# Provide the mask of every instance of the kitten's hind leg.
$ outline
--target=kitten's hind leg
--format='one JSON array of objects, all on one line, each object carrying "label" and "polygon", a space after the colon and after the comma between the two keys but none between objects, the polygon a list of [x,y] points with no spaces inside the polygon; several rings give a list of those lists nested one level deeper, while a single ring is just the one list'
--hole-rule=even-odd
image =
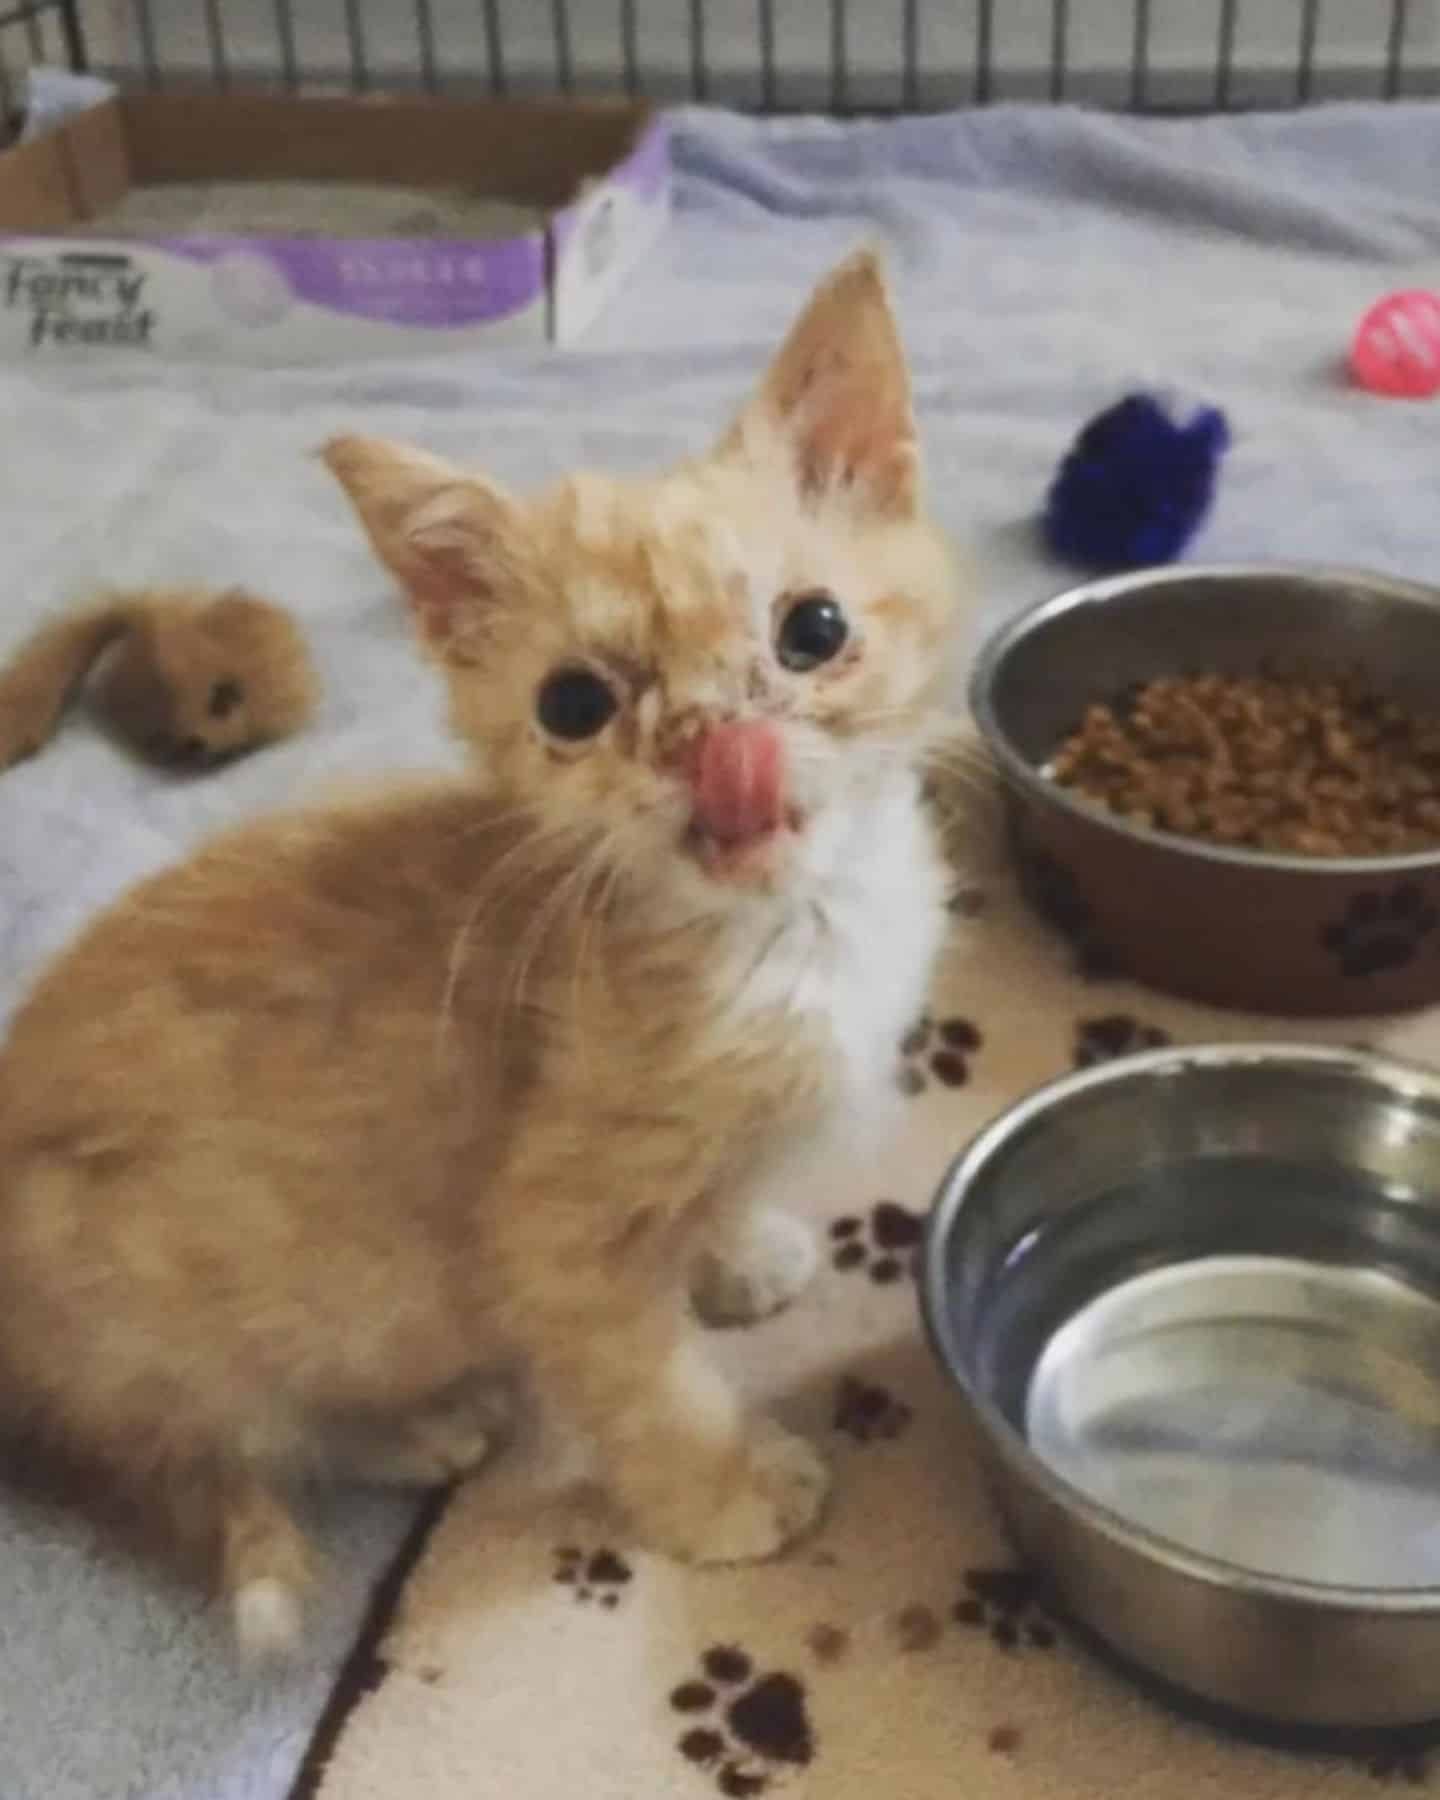
[{"label": "kitten's hind leg", "polygon": [[239,1647],[245,1656],[261,1660],[286,1655],[298,1645],[302,1629],[304,1595],[314,1576],[311,1548],[285,1505],[256,1475],[243,1474],[226,1481],[223,1492],[220,1528],[220,1573]]},{"label": "kitten's hind leg", "polygon": [[362,1424],[352,1420],[333,1439],[331,1450],[332,1467],[339,1476],[366,1484],[423,1487],[445,1485],[476,1470],[506,1443],[513,1429],[514,1397],[508,1384],[473,1379],[448,1388],[403,1415]]},{"label": "kitten's hind leg", "polygon": [[89,1517],[145,1557],[211,1589],[229,1613],[233,1634],[246,1657],[274,1656],[294,1647],[300,1636],[304,1595],[315,1574],[311,1551],[301,1530],[266,1478],[249,1465],[193,1445],[146,1457],[146,1422],[132,1419],[128,1436],[114,1421],[82,1440],[73,1431],[63,1440],[53,1433],[5,1440],[0,1456],[6,1482],[39,1502],[65,1505]]}]

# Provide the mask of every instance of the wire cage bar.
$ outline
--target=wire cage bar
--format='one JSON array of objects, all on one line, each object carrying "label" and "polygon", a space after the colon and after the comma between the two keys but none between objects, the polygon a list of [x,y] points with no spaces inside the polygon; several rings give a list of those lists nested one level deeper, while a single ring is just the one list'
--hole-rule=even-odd
[{"label": "wire cage bar", "polygon": [[79,69],[87,65],[87,47],[77,0],[0,0],[0,144],[6,141],[17,123],[24,105],[24,73],[29,66],[43,62],[56,62]]},{"label": "wire cage bar", "polygon": [[1339,98],[1419,99],[1440,93],[1440,0],[7,0],[0,0],[0,111],[14,112],[27,65],[42,60],[93,66],[135,86],[224,89],[243,85],[344,92],[377,88],[468,93],[630,93],[666,102],[704,101],[769,112],[891,113],[1016,101],[1088,104],[1143,111],[1221,111],[1308,104]]}]

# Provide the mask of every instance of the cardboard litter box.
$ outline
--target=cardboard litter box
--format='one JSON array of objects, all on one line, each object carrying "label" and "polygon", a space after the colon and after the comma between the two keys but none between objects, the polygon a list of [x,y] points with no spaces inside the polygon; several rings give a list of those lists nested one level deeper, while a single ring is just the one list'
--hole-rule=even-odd
[{"label": "cardboard litter box", "polygon": [[[0,356],[36,358],[122,352],[258,364],[293,364],[421,354],[501,343],[573,343],[600,312],[658,235],[669,209],[669,149],[664,121],[642,104],[596,101],[511,101],[150,94],[121,96],[83,110],[0,156]],[[157,235],[114,222],[137,200],[164,199],[167,184],[238,184],[283,197],[286,183],[335,184],[337,193],[405,188],[462,192],[474,202],[464,229],[430,235],[281,235],[209,230]],[[501,236],[484,227],[486,198],[503,219]]]}]

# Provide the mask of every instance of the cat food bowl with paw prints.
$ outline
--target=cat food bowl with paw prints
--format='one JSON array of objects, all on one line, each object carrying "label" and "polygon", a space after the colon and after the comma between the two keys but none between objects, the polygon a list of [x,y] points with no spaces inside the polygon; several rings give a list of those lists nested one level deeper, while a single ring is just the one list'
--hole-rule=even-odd
[{"label": "cat food bowl with paw prints", "polygon": [[1209,567],[1185,565],[1087,583],[1034,607],[1000,629],[982,650],[971,684],[972,712],[1005,787],[1012,843],[1024,888],[1036,909],[1074,941],[1084,962],[1208,1004],[1290,1016],[1351,1016],[1408,1010],[1440,1001],[1440,589],[1364,572],[1291,565]]},{"label": "cat food bowl with paw prints", "polygon": [[1266,1725],[1374,1731],[1440,1721],[1440,1077],[1374,1056],[1320,1047],[1258,1045],[1162,1049],[1072,1075],[1031,1095],[983,1131],[946,1174],[929,1224],[920,1287],[930,1338],[973,1423],[991,1487],[1015,1544],[1059,1611],[1164,1690]]}]

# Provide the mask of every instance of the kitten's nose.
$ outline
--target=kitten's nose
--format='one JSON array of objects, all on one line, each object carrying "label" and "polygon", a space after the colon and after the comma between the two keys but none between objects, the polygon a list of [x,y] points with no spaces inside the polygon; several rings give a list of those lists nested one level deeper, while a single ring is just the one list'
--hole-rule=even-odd
[{"label": "kitten's nose", "polygon": [[764,720],[717,723],[706,729],[695,748],[691,769],[696,823],[720,844],[738,846],[757,841],[778,829],[784,817],[785,758],[779,730]]}]

